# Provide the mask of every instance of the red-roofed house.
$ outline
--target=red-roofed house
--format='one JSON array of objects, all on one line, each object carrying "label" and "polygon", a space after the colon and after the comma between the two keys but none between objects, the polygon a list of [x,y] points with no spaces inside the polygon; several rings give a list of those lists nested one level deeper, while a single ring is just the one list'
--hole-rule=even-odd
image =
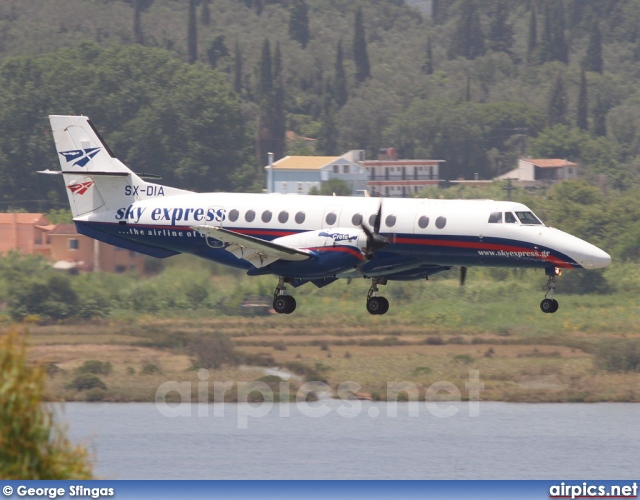
[{"label": "red-roofed house", "polygon": [[562,159],[519,159],[518,164],[518,168],[497,177],[498,180],[505,180],[509,179],[526,183],[533,183],[537,181],[558,181],[578,178],[579,165]]},{"label": "red-roofed house", "polygon": [[43,214],[37,213],[0,213],[0,256],[14,249],[24,254],[40,254],[53,262],[55,267],[62,269],[74,269],[82,271],[89,271],[122,272],[131,270],[144,271],[144,256],[131,251],[122,249],[93,239],[83,235],[78,234],[74,224],[67,224],[51,225]]},{"label": "red-roofed house", "polygon": [[51,225],[44,215],[40,213],[0,213],[0,254],[4,254],[12,250],[17,250],[26,254],[41,254],[48,257],[50,253],[48,234],[55,226]]},{"label": "red-roofed house", "polygon": [[66,262],[69,268],[75,268],[80,271],[123,272],[133,270],[144,272],[144,256],[135,252],[110,245],[77,233],[76,229],[74,224],[59,224],[49,234],[51,245],[51,260],[62,268],[67,267],[62,264]]}]

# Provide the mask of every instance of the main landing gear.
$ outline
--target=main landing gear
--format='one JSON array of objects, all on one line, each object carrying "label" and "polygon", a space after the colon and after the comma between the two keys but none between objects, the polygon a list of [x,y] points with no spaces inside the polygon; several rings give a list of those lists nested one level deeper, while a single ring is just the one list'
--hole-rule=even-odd
[{"label": "main landing gear", "polygon": [[561,276],[561,270],[557,268],[551,268],[546,270],[546,274],[548,275],[548,280],[545,286],[546,291],[545,298],[541,301],[540,306],[542,312],[547,313],[554,313],[558,310],[559,306],[558,302],[553,297],[557,281],[556,276]]},{"label": "main landing gear", "polygon": [[293,296],[285,295],[285,278],[279,277],[279,282],[274,292],[273,309],[279,314],[291,314],[296,308],[296,302]]},{"label": "main landing gear", "polygon": [[387,281],[385,278],[372,278],[372,285],[368,291],[366,307],[368,312],[373,315],[383,315],[389,310],[389,301],[384,297],[377,295],[378,291],[378,285],[385,285]]}]

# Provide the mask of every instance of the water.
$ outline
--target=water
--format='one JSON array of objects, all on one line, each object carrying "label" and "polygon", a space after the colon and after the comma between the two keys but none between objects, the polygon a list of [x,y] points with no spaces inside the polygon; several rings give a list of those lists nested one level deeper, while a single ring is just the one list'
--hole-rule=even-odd
[{"label": "water", "polygon": [[[246,417],[247,413],[259,411],[257,406],[233,404],[207,406],[209,417],[198,417],[197,405],[191,405],[192,416],[171,418],[162,415],[153,403],[66,403],[61,418],[67,422],[72,440],[86,444],[96,457],[96,474],[103,478],[126,479],[590,479],[637,479],[640,475],[640,404],[539,404],[479,403],[479,416],[472,417],[468,403],[455,403],[450,409],[459,411],[452,417],[442,418],[433,415],[422,402],[417,418],[410,416],[408,404],[399,403],[396,417],[390,416],[388,403],[362,402],[360,407],[347,408],[347,402],[331,400],[314,403],[329,411],[328,415],[315,418],[301,412],[296,405],[275,406],[262,418]],[[225,417],[213,415],[224,408]],[[279,415],[289,410],[289,418]],[[350,416],[340,416],[339,409]]]}]

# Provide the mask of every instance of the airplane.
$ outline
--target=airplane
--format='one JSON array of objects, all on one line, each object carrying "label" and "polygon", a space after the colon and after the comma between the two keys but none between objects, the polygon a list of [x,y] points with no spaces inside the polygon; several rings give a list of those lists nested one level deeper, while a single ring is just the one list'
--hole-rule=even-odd
[{"label": "airplane", "polygon": [[545,297],[539,306],[544,313],[555,313],[559,307],[554,295],[557,279],[563,269],[594,269],[607,267],[612,259],[606,252],[583,240],[546,225],[525,205],[511,201],[471,200],[410,199],[239,193],[197,193],[145,181],[150,175],[135,173],[117,159],[87,117],[51,115],[50,121],[61,170],[45,170],[40,173],[63,175],[75,226],[79,233],[116,246],[160,258],[186,253],[245,270],[249,276],[272,275],[278,279],[272,306],[277,313],[290,314],[296,309],[296,300],[286,291],[309,282],[320,288],[340,279],[364,278],[371,281],[366,301],[367,312],[376,315],[386,314],[390,302],[380,294],[379,287],[389,282],[425,279],[456,267],[460,268],[460,283],[464,284],[467,268],[473,266],[544,269],[547,278]]}]

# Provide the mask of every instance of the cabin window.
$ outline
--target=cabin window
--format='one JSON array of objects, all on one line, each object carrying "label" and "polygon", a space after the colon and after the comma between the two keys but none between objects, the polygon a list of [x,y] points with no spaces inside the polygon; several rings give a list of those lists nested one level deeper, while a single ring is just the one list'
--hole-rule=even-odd
[{"label": "cabin window", "polygon": [[245,218],[246,222],[253,222],[255,218],[255,214],[256,215],[254,210],[248,210],[245,214]]},{"label": "cabin window", "polygon": [[394,215],[388,215],[385,220],[385,223],[387,227],[393,227],[396,223],[396,216]]},{"label": "cabin window", "polygon": [[229,221],[233,222],[237,221],[237,220],[239,216],[239,212],[237,209],[233,209],[229,212],[228,219],[229,217]]},{"label": "cabin window", "polygon": [[283,224],[287,222],[288,221],[289,215],[287,211],[281,211],[278,216],[278,221]]},{"label": "cabin window", "polygon": [[375,213],[373,214],[371,214],[369,218],[369,225],[372,227],[374,227],[376,222],[377,214]]},{"label": "cabin window", "polygon": [[300,211],[298,212],[297,212],[294,218],[294,219],[297,224],[302,224],[305,220],[305,213],[301,211]]},{"label": "cabin window", "polygon": [[517,222],[513,213],[509,212],[505,212],[505,222],[508,223],[517,223]]},{"label": "cabin window", "polygon": [[488,222],[491,223],[502,223],[503,215],[502,217],[502,212],[493,212],[492,214],[491,212]]},{"label": "cabin window", "polygon": [[354,214],[351,221],[353,226],[359,226],[361,225],[363,221],[363,217],[361,214],[357,213],[355,214]]},{"label": "cabin window", "polygon": [[418,226],[423,229],[425,229],[429,224],[429,217],[425,216],[421,216],[418,221]]},{"label": "cabin window", "polygon": [[267,210],[263,212],[261,218],[264,223],[269,223],[272,218],[272,212],[268,210]]},{"label": "cabin window", "polygon": [[531,212],[516,212],[516,214],[518,218],[522,224],[531,225],[538,225],[543,223]]},{"label": "cabin window", "polygon": [[69,239],[68,242],[68,249],[71,250],[78,250],[79,248],[79,240],[77,239]]},{"label": "cabin window", "polygon": [[325,218],[325,221],[327,225],[332,225],[336,223],[337,217],[335,213],[331,212],[327,214]]},{"label": "cabin window", "polygon": [[447,220],[445,217],[441,216],[439,216],[436,220],[435,224],[438,229],[442,229],[446,226]]}]

